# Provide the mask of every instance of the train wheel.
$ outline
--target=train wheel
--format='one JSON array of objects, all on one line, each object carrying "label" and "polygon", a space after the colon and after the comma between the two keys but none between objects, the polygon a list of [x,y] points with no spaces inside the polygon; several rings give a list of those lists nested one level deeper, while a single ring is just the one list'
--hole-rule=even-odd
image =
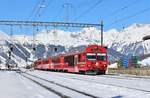
[{"label": "train wheel", "polygon": [[65,70],[63,71],[67,73],[68,71],[69,70]]},{"label": "train wheel", "polygon": [[106,71],[99,71],[98,70],[97,75],[105,75],[106,73]]},{"label": "train wheel", "polygon": [[102,75],[103,73],[105,76],[106,72],[107,71],[102,71]]},{"label": "train wheel", "polygon": [[79,71],[80,74],[86,74],[86,72],[84,71]]}]

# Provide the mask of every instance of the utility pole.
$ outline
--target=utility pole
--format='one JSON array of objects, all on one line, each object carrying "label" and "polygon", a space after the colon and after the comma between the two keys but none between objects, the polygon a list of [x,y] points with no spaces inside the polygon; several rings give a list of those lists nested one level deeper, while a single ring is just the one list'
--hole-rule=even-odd
[{"label": "utility pole", "polygon": [[33,38],[32,40],[33,40],[32,50],[33,48],[32,53],[33,51],[32,55],[32,59],[34,62],[36,49],[35,44],[35,37],[36,29],[35,31],[36,28],[35,27],[37,26],[33,25],[33,36],[32,34]]},{"label": "utility pole", "polygon": [[103,22],[102,20],[100,24],[101,30],[101,46],[103,46],[103,30],[104,24],[103,26]]},{"label": "utility pole", "polygon": [[9,44],[8,56],[8,60],[6,64],[8,68],[12,67],[10,66],[11,60],[13,58],[11,58],[13,50],[13,41],[12,37],[13,33],[13,25],[10,25],[10,40],[11,42]]},{"label": "utility pole", "polygon": [[35,18],[37,15],[37,20],[40,20],[41,16],[41,13],[42,9],[46,7],[45,3],[46,1],[47,0],[42,0],[40,4],[38,6],[37,13],[36,11]]},{"label": "utility pole", "polygon": [[13,37],[12,39],[13,33],[13,25],[11,25],[10,28],[10,39],[11,41],[9,45],[9,53],[8,51],[9,55],[9,60],[10,62],[11,58],[12,53],[11,53],[13,50]]}]

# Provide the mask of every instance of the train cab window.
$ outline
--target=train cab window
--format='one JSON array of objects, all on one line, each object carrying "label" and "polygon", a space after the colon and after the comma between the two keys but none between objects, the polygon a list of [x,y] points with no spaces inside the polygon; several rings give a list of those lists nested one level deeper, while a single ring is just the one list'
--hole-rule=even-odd
[{"label": "train cab window", "polygon": [[96,60],[96,54],[94,53],[87,53],[86,57],[87,57],[88,60]]},{"label": "train cab window", "polygon": [[106,60],[106,54],[104,53],[98,53],[97,56],[97,60]]}]

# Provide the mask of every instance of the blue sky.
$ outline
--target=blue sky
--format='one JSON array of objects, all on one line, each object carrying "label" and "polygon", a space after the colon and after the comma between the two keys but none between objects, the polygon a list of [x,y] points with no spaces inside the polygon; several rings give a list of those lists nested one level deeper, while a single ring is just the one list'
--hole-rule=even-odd
[{"label": "blue sky", "polygon": [[[130,25],[134,23],[150,23],[150,0],[45,0],[44,4],[41,6],[46,6],[39,10],[39,13],[37,14],[38,7],[36,6],[43,0],[0,0],[0,20],[28,20],[49,21],[66,21],[67,11],[66,3],[67,5],[68,3],[69,14],[68,21],[70,22],[74,22],[95,23],[99,23],[101,19],[102,20],[104,21],[104,30],[108,30],[112,28],[121,29]],[[2,26],[0,27],[4,29]],[[7,29],[9,28],[4,27]],[[40,15],[40,17],[37,16]]]}]

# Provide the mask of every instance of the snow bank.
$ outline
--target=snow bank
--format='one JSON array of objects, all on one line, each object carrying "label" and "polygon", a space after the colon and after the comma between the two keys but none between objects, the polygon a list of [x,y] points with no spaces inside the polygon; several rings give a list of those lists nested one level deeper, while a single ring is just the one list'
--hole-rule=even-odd
[{"label": "snow bank", "polygon": [[109,64],[108,68],[118,68],[118,67],[117,63],[114,63],[110,65]]},{"label": "snow bank", "polygon": [[146,66],[150,66],[150,56],[149,58],[142,60],[144,61],[139,62],[140,64]]}]

